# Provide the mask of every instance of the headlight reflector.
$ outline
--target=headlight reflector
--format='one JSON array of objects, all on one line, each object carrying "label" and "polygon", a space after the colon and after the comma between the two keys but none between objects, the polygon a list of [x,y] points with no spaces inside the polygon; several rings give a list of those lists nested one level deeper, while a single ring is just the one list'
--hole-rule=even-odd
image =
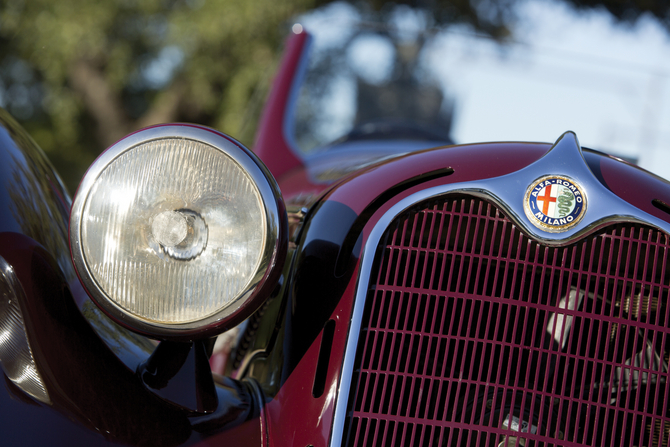
[{"label": "headlight reflector", "polygon": [[75,198],[71,220],[71,242],[74,261],[83,283],[95,301],[116,319],[140,323],[140,331],[152,333],[151,327],[177,334],[190,333],[193,329],[218,322],[232,314],[249,299],[276,259],[281,238],[279,234],[282,226],[277,188],[274,182],[251,155],[237,143],[212,130],[188,126],[173,125],[150,128],[132,135],[113,146],[91,166]]}]

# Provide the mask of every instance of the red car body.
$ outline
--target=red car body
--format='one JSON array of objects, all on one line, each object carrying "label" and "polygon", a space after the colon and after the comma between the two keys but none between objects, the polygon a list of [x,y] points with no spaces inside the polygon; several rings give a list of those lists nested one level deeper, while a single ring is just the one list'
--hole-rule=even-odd
[{"label": "red car body", "polygon": [[[570,133],[556,143],[491,143],[429,148],[399,155],[383,140],[368,141],[347,150],[335,148],[311,162],[304,162],[291,147],[286,124],[309,39],[306,33],[292,35],[262,118],[254,150],[277,180],[288,212],[290,245],[281,284],[250,319],[237,350],[228,358],[227,376],[216,376],[220,405],[212,415],[195,414],[163,402],[143,386],[136,371],[150,354],[151,345],[122,327],[113,327],[92,304],[70,265],[67,234],[70,199],[46,159],[28,136],[3,111],[0,150],[0,253],[23,291],[24,325],[31,349],[51,398],[51,404],[37,402],[6,377],[0,405],[1,445],[229,445],[252,446],[426,445],[562,445],[670,445],[670,389],[667,384],[670,337],[668,251],[670,247],[670,184],[622,160],[580,148]],[[520,204],[532,180],[542,175],[563,175],[580,180],[591,173],[583,226],[552,233],[530,223]],[[573,288],[584,289],[587,297],[572,307],[559,299]],[[648,345],[659,361],[640,362],[638,343]],[[560,317],[566,342],[546,325]],[[519,196],[518,204],[506,206],[507,198]],[[185,381],[183,394],[193,393]],[[623,379],[636,374],[634,383]]]}]

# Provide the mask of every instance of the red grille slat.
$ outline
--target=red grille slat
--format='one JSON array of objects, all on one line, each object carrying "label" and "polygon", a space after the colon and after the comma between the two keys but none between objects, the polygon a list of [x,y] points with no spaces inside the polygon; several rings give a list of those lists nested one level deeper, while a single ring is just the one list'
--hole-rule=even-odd
[{"label": "red grille slat", "polygon": [[[381,242],[376,270],[371,274],[369,293],[364,312],[344,439],[347,445],[412,445],[497,446],[506,437],[525,438],[525,445],[630,445],[667,446],[670,428],[668,358],[670,347],[670,278],[666,270],[670,240],[665,233],[641,225],[618,224],[566,247],[546,247],[526,237],[490,203],[476,198],[464,196],[433,201],[400,215],[389,227]],[[532,425],[535,433],[519,432],[502,425],[504,420]]]}]

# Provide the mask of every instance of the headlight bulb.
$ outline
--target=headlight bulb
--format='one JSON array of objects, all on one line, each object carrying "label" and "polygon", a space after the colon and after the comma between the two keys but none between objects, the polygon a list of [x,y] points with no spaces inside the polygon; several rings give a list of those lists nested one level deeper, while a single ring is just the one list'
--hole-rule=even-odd
[{"label": "headlight bulb", "polygon": [[156,215],[151,221],[151,235],[149,245],[158,253],[164,253],[175,259],[184,260],[191,260],[201,254],[207,245],[208,233],[207,225],[203,218],[196,211],[182,209],[173,211],[163,211]]}]

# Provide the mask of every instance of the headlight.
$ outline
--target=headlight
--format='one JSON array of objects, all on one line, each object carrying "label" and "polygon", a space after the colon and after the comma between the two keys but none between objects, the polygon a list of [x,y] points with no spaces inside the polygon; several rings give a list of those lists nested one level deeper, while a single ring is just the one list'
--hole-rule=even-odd
[{"label": "headlight", "polygon": [[170,338],[190,339],[222,331],[251,313],[265,297],[262,290],[271,288],[283,264],[286,248],[286,215],[275,181],[258,160],[237,142],[213,130],[187,125],[167,125],[145,129],[121,140],[97,159],[86,174],[73,203],[70,225],[71,250],[75,266],[85,287],[95,302],[107,313],[122,324],[145,334]]}]

